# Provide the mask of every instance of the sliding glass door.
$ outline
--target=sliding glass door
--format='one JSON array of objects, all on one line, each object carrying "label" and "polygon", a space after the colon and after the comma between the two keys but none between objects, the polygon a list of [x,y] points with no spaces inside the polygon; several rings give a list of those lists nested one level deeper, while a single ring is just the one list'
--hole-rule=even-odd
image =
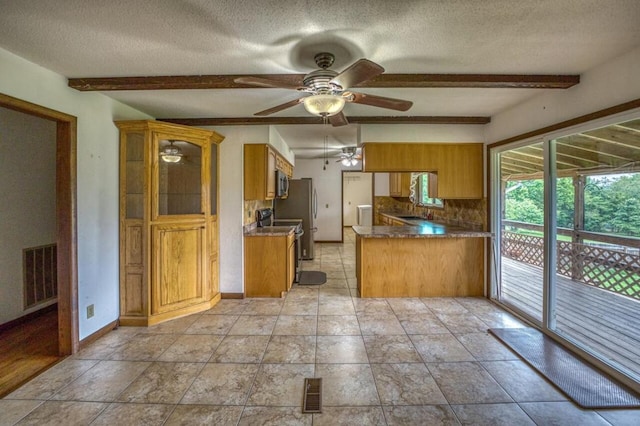
[{"label": "sliding glass door", "polygon": [[556,138],[550,143],[555,154],[556,218],[552,232],[559,236],[556,248],[556,266],[555,321],[548,328],[601,360],[635,378],[640,379],[640,176],[637,169],[640,162],[640,120],[633,120]]},{"label": "sliding glass door", "polygon": [[497,167],[499,183],[495,189],[495,198],[499,209],[498,222],[494,227],[497,235],[496,259],[499,266],[499,291],[497,295],[500,301],[514,308],[537,323],[541,323],[543,314],[543,268],[545,259],[543,230],[544,210],[544,182],[542,178],[543,163],[542,158],[543,146],[542,142],[534,142],[499,152],[497,159]]},{"label": "sliding glass door", "polygon": [[492,297],[509,308],[527,318],[539,328],[599,363],[621,378],[640,384],[640,119],[627,119],[599,126],[588,127],[542,140],[491,149],[492,228],[495,234],[492,256]]}]

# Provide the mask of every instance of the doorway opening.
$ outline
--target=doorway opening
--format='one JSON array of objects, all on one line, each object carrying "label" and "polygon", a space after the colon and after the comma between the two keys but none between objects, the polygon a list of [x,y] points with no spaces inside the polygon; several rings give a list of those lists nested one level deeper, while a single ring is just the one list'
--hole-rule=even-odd
[{"label": "doorway opening", "polygon": [[[51,133],[55,135],[55,146],[52,150],[52,156],[55,160],[55,188],[51,189],[56,193],[53,199],[55,219],[52,234],[55,245],[55,280],[57,284],[57,304],[51,304],[40,312],[42,320],[53,326],[52,332],[57,334],[57,342],[48,350],[54,352],[53,361],[48,363],[40,359],[41,367],[22,380],[25,381],[43,370],[62,357],[72,354],[77,351],[79,343],[77,305],[77,252],[76,207],[76,137],[77,121],[76,117],[5,95],[0,93],[0,108],[15,111],[55,123]],[[3,331],[10,331],[10,325],[25,327],[34,315],[25,315],[7,322]],[[38,334],[44,331],[36,325],[30,342],[38,341]],[[16,366],[8,363],[5,367],[14,371]],[[25,328],[17,335],[24,340]],[[7,389],[0,388],[0,393],[6,393]],[[5,376],[1,371],[0,376]]]},{"label": "doorway opening", "polygon": [[350,227],[356,225],[370,226],[373,224],[372,215],[373,193],[373,174],[356,171],[350,171],[342,170],[342,221],[343,227]]}]

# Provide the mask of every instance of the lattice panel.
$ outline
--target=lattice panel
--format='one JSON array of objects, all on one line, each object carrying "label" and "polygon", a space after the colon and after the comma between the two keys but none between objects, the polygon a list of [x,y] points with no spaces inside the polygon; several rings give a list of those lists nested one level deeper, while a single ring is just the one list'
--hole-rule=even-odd
[{"label": "lattice panel", "polygon": [[579,271],[573,269],[578,267],[579,263],[577,261],[577,254],[574,250],[574,246],[571,242],[561,241],[557,241],[557,273],[571,278],[578,279]]},{"label": "lattice panel", "polygon": [[543,267],[543,239],[539,237],[525,235],[508,232],[504,232],[502,240],[502,254],[507,257],[537,266]]},{"label": "lattice panel", "polygon": [[638,299],[640,299],[640,256],[612,250],[579,244],[578,248],[580,255],[579,259],[583,264],[581,281],[602,288],[621,294]]},{"label": "lattice panel", "polygon": [[[557,273],[588,285],[601,288],[636,299],[640,299],[640,256],[604,248],[562,241],[557,241]],[[540,267],[543,267],[543,238],[504,231],[502,241],[502,255],[509,258]]]}]

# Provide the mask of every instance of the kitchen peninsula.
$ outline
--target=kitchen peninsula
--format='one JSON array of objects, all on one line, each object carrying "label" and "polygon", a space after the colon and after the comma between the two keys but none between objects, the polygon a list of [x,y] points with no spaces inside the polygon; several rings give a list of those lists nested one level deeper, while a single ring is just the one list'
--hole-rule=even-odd
[{"label": "kitchen peninsula", "polygon": [[490,237],[491,233],[424,220],[399,220],[405,223],[401,226],[353,226],[356,236],[356,274],[360,296],[364,298],[377,297],[451,297],[482,296],[484,292],[484,250],[485,238]]}]

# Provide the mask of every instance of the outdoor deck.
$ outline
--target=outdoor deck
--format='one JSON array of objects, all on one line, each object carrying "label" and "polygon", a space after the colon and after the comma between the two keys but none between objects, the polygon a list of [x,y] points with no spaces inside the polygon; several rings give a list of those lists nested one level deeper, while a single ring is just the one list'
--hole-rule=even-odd
[{"label": "outdoor deck", "polygon": [[[557,291],[556,314],[557,331],[583,345],[591,348],[605,358],[627,370],[636,380],[640,380],[640,301],[591,286],[557,275]],[[516,306],[535,318],[542,318],[542,269],[537,267],[502,256],[502,287],[503,301]]]}]

